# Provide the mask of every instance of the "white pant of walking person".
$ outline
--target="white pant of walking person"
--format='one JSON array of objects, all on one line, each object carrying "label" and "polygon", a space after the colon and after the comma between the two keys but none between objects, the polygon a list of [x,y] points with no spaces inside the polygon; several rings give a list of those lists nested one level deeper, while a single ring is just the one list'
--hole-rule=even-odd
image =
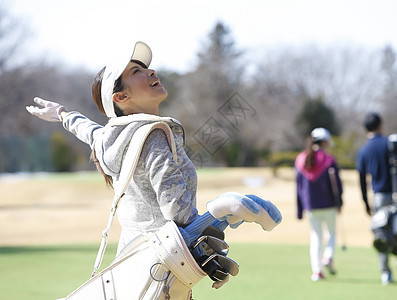
[{"label": "white pant of walking person", "polygon": [[[308,211],[308,215],[311,226],[310,243],[310,253],[312,272],[313,273],[312,280],[314,281],[323,278],[323,266],[326,265],[331,273],[335,273],[332,263],[336,244],[336,208],[326,208],[324,209],[317,209]],[[326,234],[327,241],[323,253],[323,232],[327,233]]]}]

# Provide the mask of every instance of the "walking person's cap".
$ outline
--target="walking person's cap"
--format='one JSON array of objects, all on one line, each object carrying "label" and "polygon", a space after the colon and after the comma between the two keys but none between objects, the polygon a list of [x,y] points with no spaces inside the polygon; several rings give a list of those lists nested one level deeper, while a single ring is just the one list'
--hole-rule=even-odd
[{"label": "walking person's cap", "polygon": [[327,129],[323,128],[319,127],[321,128],[315,128],[311,133],[311,135],[313,142],[324,141],[332,142],[332,139],[330,132]]},{"label": "walking person's cap", "polygon": [[133,51],[131,55],[131,47],[119,47],[119,52],[114,54],[111,59],[106,66],[103,76],[101,87],[101,95],[103,107],[105,112],[108,117],[116,117],[113,105],[113,99],[112,101],[113,92],[115,81],[119,78],[130,61],[134,60],[138,61],[142,63],[148,68],[150,64],[152,59],[152,53],[150,47],[146,44],[140,41],[135,43]]}]

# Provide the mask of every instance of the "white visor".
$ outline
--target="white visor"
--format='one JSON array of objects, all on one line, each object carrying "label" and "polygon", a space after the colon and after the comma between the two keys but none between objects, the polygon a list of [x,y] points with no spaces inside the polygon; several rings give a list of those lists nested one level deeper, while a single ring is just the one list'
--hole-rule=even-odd
[{"label": "white visor", "polygon": [[125,50],[119,49],[125,52],[120,52],[114,55],[111,60],[107,65],[104,72],[101,87],[101,95],[103,107],[105,112],[108,117],[117,117],[114,110],[112,96],[115,82],[121,75],[128,64],[132,60],[136,60],[142,63],[147,67],[151,64],[152,54],[150,47],[146,44],[142,42],[136,42],[131,56],[130,48],[126,49],[128,47],[123,47]]}]

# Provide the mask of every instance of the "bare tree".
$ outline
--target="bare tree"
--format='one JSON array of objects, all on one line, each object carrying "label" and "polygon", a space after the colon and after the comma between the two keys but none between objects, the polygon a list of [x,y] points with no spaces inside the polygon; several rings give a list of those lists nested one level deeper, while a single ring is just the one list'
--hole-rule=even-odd
[{"label": "bare tree", "polygon": [[198,54],[198,65],[194,71],[185,75],[183,84],[180,88],[182,99],[191,103],[185,103],[189,110],[196,114],[199,123],[203,122],[213,111],[218,109],[231,95],[233,92],[239,88],[240,79],[243,72],[243,68],[239,59],[242,53],[236,49],[236,46],[230,31],[222,22],[217,22],[213,29],[209,34],[207,43],[203,43],[202,49]]},{"label": "bare tree", "polygon": [[370,109],[383,109],[379,100],[384,93],[385,76],[380,67],[382,56],[379,51],[372,51],[356,48],[334,48],[320,49],[316,47],[306,47],[302,48],[278,49],[266,54],[260,64],[252,82],[249,94],[261,109],[263,117],[262,134],[265,138],[264,144],[271,144],[272,150],[293,149],[302,145],[301,138],[297,139],[297,133],[294,122],[301,109],[305,99],[323,98],[326,104],[333,109],[340,126],[342,134],[348,135],[359,130],[363,114]]},{"label": "bare tree", "polygon": [[[232,118],[231,113],[238,113],[230,109],[237,107],[231,103],[237,104],[235,96],[240,97],[237,92],[242,89],[242,79],[244,72],[243,52],[237,49],[232,35],[228,27],[221,22],[217,22],[208,36],[208,40],[202,44],[202,49],[198,54],[198,63],[195,70],[180,77],[176,86],[178,91],[175,95],[173,113],[185,126],[189,146],[200,144],[203,151],[213,158],[224,163],[228,163],[227,147],[233,142],[239,144],[243,154],[248,150],[242,134],[243,130],[242,123],[235,127],[227,118]],[[220,134],[217,136],[209,135],[209,131]],[[217,141],[216,145],[209,146],[210,141]],[[246,160],[242,154],[241,161]],[[240,108],[239,114],[244,113]]]},{"label": "bare tree", "polygon": [[386,46],[383,51],[383,58],[381,66],[385,76],[385,83],[382,96],[380,97],[379,102],[383,104],[382,114],[384,118],[385,128],[386,134],[397,133],[397,74],[396,53],[391,46]]},{"label": "bare tree", "polygon": [[13,63],[15,63],[14,59],[18,56],[23,47],[23,45],[27,38],[28,34],[28,30],[26,26],[22,22],[11,15],[3,4],[0,3],[0,76],[6,69],[11,68]]}]

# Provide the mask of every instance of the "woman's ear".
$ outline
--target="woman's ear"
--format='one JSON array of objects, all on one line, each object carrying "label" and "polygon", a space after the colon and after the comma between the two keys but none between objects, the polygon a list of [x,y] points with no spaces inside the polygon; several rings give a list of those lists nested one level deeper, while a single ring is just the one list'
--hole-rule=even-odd
[{"label": "woman's ear", "polygon": [[127,101],[128,97],[124,94],[120,92],[117,92],[113,94],[112,98],[114,102],[119,103],[123,103]]}]

